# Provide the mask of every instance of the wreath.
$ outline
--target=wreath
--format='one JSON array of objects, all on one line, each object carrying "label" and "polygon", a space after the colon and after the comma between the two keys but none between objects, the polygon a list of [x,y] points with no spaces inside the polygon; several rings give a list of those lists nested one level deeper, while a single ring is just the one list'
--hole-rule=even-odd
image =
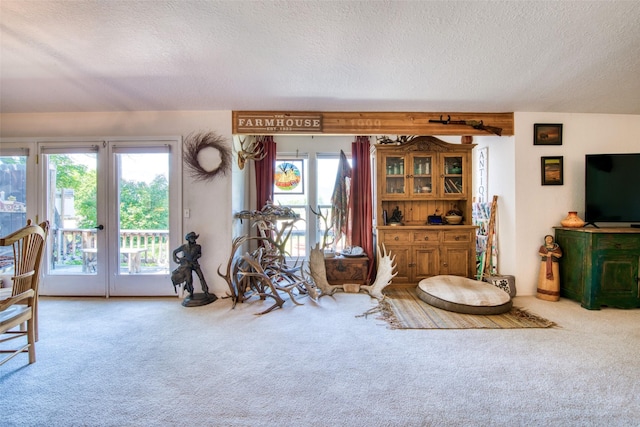
[{"label": "wreath", "polygon": [[[213,132],[201,133],[189,134],[185,139],[184,144],[185,148],[184,155],[184,162],[190,171],[192,177],[197,181],[208,181],[212,180],[221,174],[224,175],[231,170],[232,155],[231,149],[226,143],[225,139]],[[207,170],[203,168],[198,159],[200,152],[205,149],[211,148],[218,150],[220,157],[220,164],[215,168],[211,170]]]}]

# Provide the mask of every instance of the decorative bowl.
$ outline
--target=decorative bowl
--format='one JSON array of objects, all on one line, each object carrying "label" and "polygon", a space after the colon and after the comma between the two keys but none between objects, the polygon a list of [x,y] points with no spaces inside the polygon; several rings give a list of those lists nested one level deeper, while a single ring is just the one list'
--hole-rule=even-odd
[{"label": "decorative bowl", "polygon": [[457,225],[461,223],[462,221],[462,216],[456,215],[446,215],[445,218],[448,224],[455,225]]}]

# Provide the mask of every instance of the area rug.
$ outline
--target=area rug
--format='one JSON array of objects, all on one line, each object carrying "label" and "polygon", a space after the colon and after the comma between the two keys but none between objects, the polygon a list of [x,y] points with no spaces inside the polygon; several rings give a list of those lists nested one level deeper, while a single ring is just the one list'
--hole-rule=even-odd
[{"label": "area rug", "polygon": [[379,305],[380,318],[386,321],[391,329],[504,329],[527,328],[548,328],[559,326],[554,322],[547,320],[520,308],[514,307],[507,313],[496,315],[475,315],[456,313],[434,307],[421,300],[417,296],[413,287],[405,288],[389,288],[385,290],[386,297]]}]

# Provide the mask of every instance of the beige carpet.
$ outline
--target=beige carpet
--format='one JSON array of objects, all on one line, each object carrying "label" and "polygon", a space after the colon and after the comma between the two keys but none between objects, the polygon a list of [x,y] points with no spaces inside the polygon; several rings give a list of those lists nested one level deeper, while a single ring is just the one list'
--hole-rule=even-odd
[{"label": "beige carpet", "polygon": [[230,300],[224,298],[204,307],[184,308],[178,298],[41,298],[40,303],[40,332],[36,364],[28,365],[24,354],[0,366],[0,426],[5,427],[349,427],[496,427],[637,426],[640,419],[640,357],[640,310],[586,310],[574,301],[547,302],[528,295],[516,297],[513,304],[557,322],[562,328],[494,329],[391,329],[374,315],[364,318],[357,316],[378,304],[367,295],[342,293],[313,302],[305,298],[303,307],[286,302],[283,308],[262,316],[255,316],[273,302],[252,300],[232,308]]},{"label": "beige carpet", "polygon": [[418,298],[414,287],[404,287],[400,288],[388,288],[384,291],[387,297],[380,305],[381,314],[380,318],[386,321],[392,329],[502,329],[525,328],[545,328],[557,326],[555,323],[520,308],[514,307],[508,312],[500,315],[478,315],[462,314],[440,309],[432,306]]}]

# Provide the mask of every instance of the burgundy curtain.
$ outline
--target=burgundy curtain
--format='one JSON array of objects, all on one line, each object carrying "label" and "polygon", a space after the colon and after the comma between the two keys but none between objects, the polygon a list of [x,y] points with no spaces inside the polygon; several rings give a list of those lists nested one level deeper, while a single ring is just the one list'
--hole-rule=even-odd
[{"label": "burgundy curtain", "polygon": [[372,225],[373,219],[370,151],[370,141],[368,136],[357,136],[355,141],[352,144],[352,173],[351,188],[352,226],[352,245],[362,247],[369,259],[368,281],[373,282],[375,268],[374,257],[373,230]]},{"label": "burgundy curtain", "polygon": [[263,159],[255,162],[256,178],[256,192],[257,196],[256,205],[256,210],[261,210],[269,200],[273,203],[273,193],[275,170],[275,164],[277,152],[276,145],[273,139],[273,136],[263,136],[261,139],[265,156]]}]

